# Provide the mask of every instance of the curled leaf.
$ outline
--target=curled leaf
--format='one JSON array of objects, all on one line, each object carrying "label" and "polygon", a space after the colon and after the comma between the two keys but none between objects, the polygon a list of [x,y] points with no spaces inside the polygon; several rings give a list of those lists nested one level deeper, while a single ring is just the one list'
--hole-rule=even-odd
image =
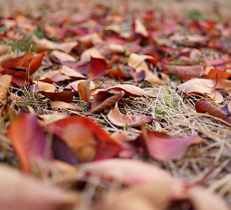
[{"label": "curled leaf", "polygon": [[221,109],[218,108],[210,103],[211,102],[205,101],[199,101],[195,103],[195,107],[196,111],[200,113],[204,113],[206,112],[213,116],[217,117],[226,121],[231,124],[231,116]]},{"label": "curled leaf", "polygon": [[111,123],[119,127],[126,127],[124,126],[133,127],[137,127],[142,125],[143,124],[150,123],[154,120],[152,119],[154,118],[143,115],[125,115],[120,112],[118,108],[118,104],[116,103],[115,107],[108,113],[108,118]]},{"label": "curled leaf", "polygon": [[100,92],[94,95],[94,97],[91,106],[90,110],[86,113],[88,114],[93,113],[100,112],[112,106],[117,102],[124,96],[124,92],[123,91],[119,94],[115,94],[115,95],[108,92]]},{"label": "curled leaf", "polygon": [[12,76],[8,75],[1,75],[0,78],[0,103],[4,101],[10,85],[11,84]]},{"label": "curled leaf", "polygon": [[101,90],[99,90],[98,93],[105,92],[112,90],[123,91],[125,92],[125,96],[130,97],[128,96],[135,97],[145,97],[149,98],[147,97],[153,98],[154,96],[140,88],[133,85],[121,84],[119,85],[114,86]]}]

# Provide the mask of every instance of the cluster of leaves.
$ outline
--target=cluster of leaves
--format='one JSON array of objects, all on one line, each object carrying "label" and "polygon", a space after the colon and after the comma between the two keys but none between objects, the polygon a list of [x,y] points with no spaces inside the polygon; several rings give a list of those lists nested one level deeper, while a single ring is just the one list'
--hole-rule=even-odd
[{"label": "cluster of leaves", "polygon": [[[228,209],[227,204],[217,195],[200,186],[207,181],[202,176],[198,183],[188,183],[182,180],[177,180],[155,164],[143,162],[154,161],[161,163],[182,159],[187,153],[190,146],[194,144],[204,145],[209,138],[198,133],[181,137],[174,137],[166,133],[170,129],[164,119],[154,117],[163,114],[161,110],[156,109],[158,113],[130,114],[123,107],[135,105],[139,100],[143,103],[155,102],[157,96],[152,91],[153,87],[164,86],[170,95],[172,90],[167,86],[170,82],[168,75],[176,75],[184,81],[176,87],[177,91],[186,98],[194,96],[195,110],[200,113],[207,113],[223,124],[230,126],[231,104],[226,102],[231,93],[230,85],[231,69],[230,63],[231,27],[228,23],[209,20],[194,19],[189,22],[177,21],[180,17],[170,13],[164,15],[160,21],[158,11],[143,11],[139,16],[135,15],[127,8],[123,8],[128,15],[114,11],[105,5],[97,4],[90,11],[82,1],[79,12],[54,11],[48,14],[30,12],[27,17],[19,13],[9,16],[3,12],[1,21],[0,36],[3,43],[0,47],[0,89],[1,117],[5,119],[5,143],[12,145],[20,161],[20,170],[32,176],[36,176],[40,181],[25,177],[22,173],[4,166],[0,166],[0,175],[2,182],[0,189],[0,195],[8,188],[10,192],[6,199],[0,198],[0,205],[5,209],[15,209],[11,204],[26,209],[72,209],[77,205],[81,206],[81,192],[65,192],[57,187],[39,185],[42,181],[59,180],[67,175],[75,177],[75,182],[80,183],[81,179],[94,178],[111,186],[116,183],[127,187],[114,194],[114,201],[108,196],[98,199],[97,205],[89,208],[100,209],[167,209],[177,201],[184,202],[185,200],[197,210],[210,209]],[[108,132],[102,124],[95,122],[101,114],[105,121],[113,130],[113,134]],[[170,96],[163,96],[168,108],[176,107]],[[16,191],[24,186],[30,193],[23,194],[18,199]],[[52,11],[52,7],[45,6],[46,9]],[[222,102],[223,108],[218,108]],[[151,124],[153,129],[147,129]]]}]

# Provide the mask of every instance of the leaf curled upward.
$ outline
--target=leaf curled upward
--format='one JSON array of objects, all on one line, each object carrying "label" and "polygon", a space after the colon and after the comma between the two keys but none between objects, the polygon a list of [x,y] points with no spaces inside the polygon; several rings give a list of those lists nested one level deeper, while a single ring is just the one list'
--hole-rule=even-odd
[{"label": "leaf curled upward", "polygon": [[231,118],[230,113],[227,113],[223,110],[218,108],[210,103],[211,102],[205,101],[199,101],[195,103],[195,108],[197,112],[202,113],[206,113],[206,112],[213,116],[217,117],[224,120],[229,123],[231,124]]}]

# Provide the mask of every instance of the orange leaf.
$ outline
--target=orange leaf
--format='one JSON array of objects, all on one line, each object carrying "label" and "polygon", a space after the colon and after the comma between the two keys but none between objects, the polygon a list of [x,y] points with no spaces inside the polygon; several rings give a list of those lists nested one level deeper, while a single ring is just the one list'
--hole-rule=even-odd
[{"label": "orange leaf", "polygon": [[90,106],[90,82],[91,82],[90,80],[86,80],[86,81],[81,82],[78,84],[78,88],[79,94],[82,100],[83,100],[89,104]]}]

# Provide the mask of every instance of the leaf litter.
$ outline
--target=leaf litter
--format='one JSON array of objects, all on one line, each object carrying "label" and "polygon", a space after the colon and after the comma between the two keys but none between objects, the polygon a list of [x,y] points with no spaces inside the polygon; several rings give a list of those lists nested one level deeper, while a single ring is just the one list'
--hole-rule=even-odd
[{"label": "leaf litter", "polygon": [[[66,2],[46,3],[30,10],[30,3],[25,4],[25,8],[5,8],[1,11],[0,44],[0,82],[1,106],[0,159],[2,163],[0,171],[1,181],[0,194],[4,197],[7,185],[8,193],[6,199],[0,199],[0,203],[3,209],[102,209],[197,209],[228,209],[231,204],[230,177],[230,109],[231,39],[230,34],[231,30],[228,15],[224,13],[219,4],[211,7],[209,12],[197,11],[179,12],[181,7],[191,5],[176,1],[167,3],[179,6],[178,11],[169,11],[160,4],[158,10],[152,1],[146,1],[143,6],[137,7],[140,3],[135,1],[117,2],[110,5],[93,2],[82,1],[77,5],[71,5]],[[21,194],[20,200],[16,193],[21,192],[25,187],[30,193]]]}]

